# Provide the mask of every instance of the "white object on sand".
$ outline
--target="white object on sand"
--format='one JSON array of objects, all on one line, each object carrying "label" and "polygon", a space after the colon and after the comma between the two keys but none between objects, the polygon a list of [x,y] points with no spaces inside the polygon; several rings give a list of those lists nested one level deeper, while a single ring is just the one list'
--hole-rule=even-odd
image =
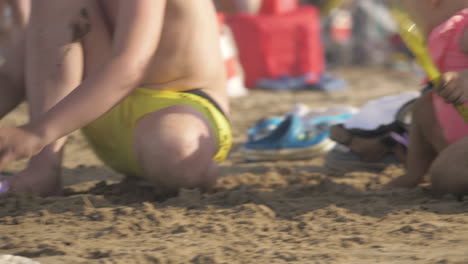
[{"label": "white object on sand", "polygon": [[228,26],[222,23],[220,30],[220,40],[221,50],[224,61],[227,76],[226,81],[226,87],[229,97],[241,97],[247,95],[248,91],[244,83],[245,82],[244,73],[242,67],[239,62],[238,56],[238,52],[234,38],[232,32]]},{"label": "white object on sand", "polygon": [[0,255],[0,264],[41,264],[38,262],[24,257],[9,255]]},{"label": "white object on sand", "polygon": [[359,111],[343,124],[346,129],[374,130],[382,126],[389,125],[395,121],[396,115],[400,108],[408,102],[419,97],[421,93],[416,91],[412,91],[394,95],[387,96],[373,100],[364,105]]}]

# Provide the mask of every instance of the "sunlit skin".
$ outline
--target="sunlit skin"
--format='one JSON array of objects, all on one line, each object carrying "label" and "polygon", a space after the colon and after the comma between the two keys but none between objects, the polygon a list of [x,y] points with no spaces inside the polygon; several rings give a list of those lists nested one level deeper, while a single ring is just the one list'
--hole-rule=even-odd
[{"label": "sunlit skin", "polygon": [[[24,158],[32,158],[27,168],[9,180],[13,190],[21,192],[29,192],[44,196],[59,194],[61,190],[60,173],[63,146],[67,135],[90,123],[109,110],[138,87],[162,90],[182,90],[201,89],[211,96],[225,112],[229,112],[225,85],[224,68],[219,46],[219,30],[215,11],[211,0],[188,1],[184,0],[101,0],[76,0],[72,1],[54,0],[32,1],[31,26],[24,34],[28,39],[27,45],[19,45],[11,53],[5,66],[0,69],[0,109],[0,118],[4,116],[25,98],[29,102],[31,122],[20,128],[0,128],[0,170],[12,161]],[[190,107],[177,105],[145,116],[137,125],[135,133],[139,138],[134,143],[134,150],[149,182],[171,189],[183,187],[210,187],[217,177],[217,165],[211,160],[216,150],[216,141],[209,125],[202,115]],[[193,138],[202,138],[203,142],[198,141]]]},{"label": "sunlit skin", "polygon": [[[441,128],[435,116],[432,101],[432,95],[429,93],[422,96],[416,104],[413,114],[413,123],[410,133],[410,144],[407,159],[407,173],[403,176],[394,180],[388,186],[395,187],[413,188],[422,182],[427,174],[431,182],[434,191],[443,193],[468,194],[468,167],[466,167],[466,151],[468,147],[468,140],[460,140],[449,147]],[[468,7],[468,1],[462,0],[400,0],[400,4],[402,4],[421,29],[428,35],[434,28],[443,23],[459,11]],[[435,90],[448,104],[464,104],[468,99],[468,71],[450,72],[443,73],[440,84]],[[461,52],[468,54],[468,31],[466,30],[459,43]]]}]

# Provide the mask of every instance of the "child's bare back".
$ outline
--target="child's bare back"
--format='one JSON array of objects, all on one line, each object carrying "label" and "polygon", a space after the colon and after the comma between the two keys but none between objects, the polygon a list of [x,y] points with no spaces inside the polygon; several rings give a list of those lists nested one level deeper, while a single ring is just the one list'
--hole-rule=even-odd
[{"label": "child's bare back", "polygon": [[[167,5],[159,45],[148,72],[142,83],[143,87],[158,89],[176,89],[180,90],[203,89],[218,100],[227,111],[226,91],[223,86],[224,80],[221,78],[224,70],[218,44],[219,38],[216,14],[212,4],[212,0],[199,0],[195,1],[179,0],[167,1]],[[111,27],[111,31],[116,22],[117,9],[115,0],[100,0],[105,14]]]}]

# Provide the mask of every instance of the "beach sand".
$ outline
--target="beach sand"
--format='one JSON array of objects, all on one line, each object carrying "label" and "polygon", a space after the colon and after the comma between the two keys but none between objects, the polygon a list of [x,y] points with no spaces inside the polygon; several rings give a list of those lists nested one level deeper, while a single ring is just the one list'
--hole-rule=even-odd
[{"label": "beach sand", "polygon": [[[150,187],[140,186],[122,186],[117,184],[122,177],[102,166],[88,148],[79,132],[72,135],[67,146],[64,171],[65,197],[42,198],[9,194],[0,198],[0,254],[12,254],[32,258],[44,264],[109,263],[354,263],[425,263],[468,263],[468,202],[459,202],[450,196],[434,198],[422,188],[411,190],[380,190],[386,182],[404,173],[402,167],[392,166],[380,173],[364,172],[334,173],[324,169],[322,157],[311,160],[255,163],[243,163],[235,149],[245,140],[245,130],[263,116],[286,113],[295,103],[305,103],[312,108],[343,104],[360,106],[370,99],[396,92],[419,89],[418,80],[404,75],[376,69],[350,69],[334,73],[349,80],[350,88],[346,91],[329,94],[320,92],[274,93],[254,90],[248,97],[233,100],[232,116],[235,146],[230,159],[222,165],[222,175],[213,193],[203,195],[197,190],[182,190],[177,197],[166,198]],[[26,107],[22,106],[5,120],[2,125],[20,124],[26,121]],[[12,173],[25,165],[23,161],[8,168]]]}]

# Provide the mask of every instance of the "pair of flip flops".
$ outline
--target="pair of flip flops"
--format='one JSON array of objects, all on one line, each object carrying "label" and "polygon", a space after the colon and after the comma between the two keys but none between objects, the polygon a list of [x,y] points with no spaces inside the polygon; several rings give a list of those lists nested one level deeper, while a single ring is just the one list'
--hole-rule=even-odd
[{"label": "pair of flip flops", "polygon": [[331,125],[342,122],[351,117],[356,109],[349,107],[336,107],[323,110],[309,110],[305,105],[296,105],[294,109],[284,116],[278,116],[261,120],[254,126],[248,130],[248,142],[243,145],[240,151],[245,160],[252,161],[266,161],[289,160],[308,159],[327,152],[333,148],[336,143],[329,138],[329,129]]}]

